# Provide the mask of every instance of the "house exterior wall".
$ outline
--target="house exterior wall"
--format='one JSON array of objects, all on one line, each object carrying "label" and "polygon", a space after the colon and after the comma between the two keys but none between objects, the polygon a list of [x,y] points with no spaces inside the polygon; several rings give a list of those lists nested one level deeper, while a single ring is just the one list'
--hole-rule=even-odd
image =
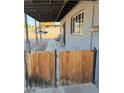
[{"label": "house exterior wall", "polygon": [[[61,21],[60,23],[63,24],[65,21],[66,25],[66,41],[65,48],[68,49],[94,49],[95,46],[98,51],[99,51],[99,32],[93,32],[92,35],[92,39],[91,36],[91,31],[92,33],[91,28],[94,26],[99,26],[99,2],[97,1],[81,1],[73,8],[72,9],[67,15],[66,13],[66,15]],[[83,31],[83,35],[77,35],[71,34],[71,17],[76,14],[80,12],[81,11],[83,10],[84,12],[84,18]],[[95,73],[96,79],[96,85],[98,88],[99,84],[99,57],[97,52],[96,70],[96,75]]]},{"label": "house exterior wall", "polygon": [[[61,24],[65,22],[66,22],[66,43],[65,47],[68,48],[77,48],[86,49],[90,49],[91,35],[92,21],[93,7],[93,3],[94,5],[93,1],[82,1],[78,3],[65,17],[61,20]],[[71,34],[71,17],[77,13],[81,11],[82,10],[84,10],[84,18],[83,35],[75,35]]]}]

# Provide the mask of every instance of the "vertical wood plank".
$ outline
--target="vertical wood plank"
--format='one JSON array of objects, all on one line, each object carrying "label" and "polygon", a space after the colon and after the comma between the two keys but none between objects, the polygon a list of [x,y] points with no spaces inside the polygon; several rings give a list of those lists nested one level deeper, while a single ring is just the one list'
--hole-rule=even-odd
[{"label": "vertical wood plank", "polygon": [[83,50],[79,51],[68,51],[70,52],[65,51],[60,53],[60,78],[62,81],[67,80],[71,81],[73,84],[73,82],[80,83],[88,83],[92,81],[92,76],[93,60],[93,52],[90,50]]}]

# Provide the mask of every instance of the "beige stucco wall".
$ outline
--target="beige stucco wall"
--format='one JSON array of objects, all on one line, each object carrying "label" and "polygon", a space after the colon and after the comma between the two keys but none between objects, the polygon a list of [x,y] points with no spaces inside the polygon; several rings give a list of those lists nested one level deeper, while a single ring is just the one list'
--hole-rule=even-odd
[{"label": "beige stucco wall", "polygon": [[[47,39],[51,39],[58,38],[58,36],[60,33],[60,26],[55,26],[57,27],[53,26],[48,26],[50,27],[44,27],[44,29],[42,30],[49,32],[46,34],[42,34],[42,38]],[[28,29],[29,40],[30,39],[35,39],[36,38],[35,29]],[[24,31],[24,39],[26,39],[26,31]],[[40,38],[40,34],[36,34],[38,35],[38,38]]]}]

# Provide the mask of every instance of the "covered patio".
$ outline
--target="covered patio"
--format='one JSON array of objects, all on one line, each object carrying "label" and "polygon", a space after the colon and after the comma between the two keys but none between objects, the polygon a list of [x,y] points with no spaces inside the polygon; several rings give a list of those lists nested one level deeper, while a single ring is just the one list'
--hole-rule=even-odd
[{"label": "covered patio", "polygon": [[[32,17],[35,21],[35,41],[33,41],[41,46],[40,51],[47,50],[43,48],[43,50],[41,48],[43,47],[41,43],[42,42],[37,43],[38,39],[40,39],[40,41],[44,41],[42,39],[41,26],[39,26],[39,33],[37,33],[37,25],[38,25],[43,22],[60,22],[69,12],[72,9],[81,1],[97,1],[95,0],[25,0],[24,3],[25,22],[26,30],[26,47],[27,47],[26,51],[27,53],[31,53],[32,52],[31,45],[28,33],[28,28],[27,15]],[[58,77],[59,70],[59,65],[61,65],[57,62],[59,59],[59,54],[62,50],[61,49],[65,50],[69,51],[63,47],[59,48],[58,47],[55,49],[55,82],[55,87],[50,88],[46,87],[43,86],[43,88],[37,87],[31,87],[33,88],[26,87],[25,93],[59,93],[84,93],[82,92],[89,93],[98,93],[98,90],[95,85],[93,81],[94,79],[94,75],[91,79],[90,77],[90,83],[88,82],[84,84],[79,85],[60,86],[58,78],[56,78],[57,77]],[[90,67],[94,69],[96,67],[90,65]],[[40,38],[38,38],[38,34],[40,34]],[[51,47],[53,47],[53,43],[52,41]],[[96,61],[97,60],[92,60],[92,62]],[[92,72],[95,73],[95,70]],[[55,45],[56,45],[55,41],[54,44]],[[39,24],[36,23],[39,22]],[[74,48],[70,49],[73,50],[73,49]],[[57,54],[56,52],[57,49]],[[67,59],[66,57],[65,60]],[[69,25],[71,25],[70,23]],[[51,49],[47,49],[49,50]],[[58,51],[59,49],[59,53]],[[92,57],[94,57],[93,55]]]}]

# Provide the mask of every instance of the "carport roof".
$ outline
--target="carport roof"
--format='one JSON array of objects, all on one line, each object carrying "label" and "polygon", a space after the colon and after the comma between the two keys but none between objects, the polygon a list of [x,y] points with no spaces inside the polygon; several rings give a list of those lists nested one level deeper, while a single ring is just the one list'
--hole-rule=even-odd
[{"label": "carport roof", "polygon": [[[83,1],[81,0],[24,0],[24,12],[35,19],[40,22],[47,22],[60,21],[72,8],[73,7],[79,2],[77,1]],[[82,0],[85,1],[95,1],[93,0]]]}]

